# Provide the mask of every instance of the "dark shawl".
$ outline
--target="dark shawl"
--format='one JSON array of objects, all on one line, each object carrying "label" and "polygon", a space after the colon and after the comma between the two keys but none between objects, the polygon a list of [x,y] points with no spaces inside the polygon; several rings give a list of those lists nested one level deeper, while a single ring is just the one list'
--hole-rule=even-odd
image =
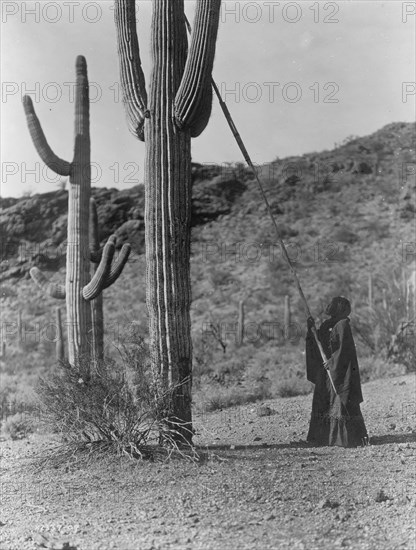
[{"label": "dark shawl", "polygon": [[[337,321],[332,318],[323,322],[318,331],[318,337],[329,361],[328,365],[335,387],[343,405],[352,404],[358,404],[363,402],[357,356],[355,346],[350,326],[350,322],[348,317]],[[315,384],[323,379],[322,372],[324,369],[321,356],[313,335],[311,331],[308,331],[306,342],[306,356],[307,376],[308,380]],[[329,378],[326,372],[324,377]]]}]

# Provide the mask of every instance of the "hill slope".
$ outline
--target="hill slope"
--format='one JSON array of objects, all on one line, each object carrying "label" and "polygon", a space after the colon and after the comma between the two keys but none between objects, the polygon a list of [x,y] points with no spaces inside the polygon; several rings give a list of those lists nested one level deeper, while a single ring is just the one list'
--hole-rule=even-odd
[{"label": "hill slope", "polygon": [[[334,150],[274,161],[259,168],[268,198],[314,314],[319,317],[328,298],[337,293],[352,298],[362,357],[376,351],[385,335],[374,336],[363,321],[371,321],[368,311],[368,276],[372,275],[374,304],[389,313],[391,324],[397,323],[404,310],[402,281],[414,256],[415,176],[415,128],[414,124],[392,123],[370,136],[348,139]],[[285,392],[280,379],[290,377],[300,392],[310,388],[303,378],[303,340],[304,312],[279,248],[264,204],[249,170],[240,165],[220,166],[193,164],[192,282],[193,298],[192,312],[195,359],[195,385],[197,392],[201,381],[217,384],[213,393],[219,395],[223,386],[234,387],[237,402],[239,392],[250,398]],[[0,235],[2,243],[1,284],[3,327],[8,326],[6,370],[13,372],[17,364],[33,370],[33,365],[50,365],[53,361],[53,344],[44,329],[53,321],[54,300],[44,297],[27,276],[30,267],[35,264],[48,272],[54,280],[62,280],[64,276],[66,225],[66,191],[59,191],[24,198],[1,200]],[[105,295],[105,307],[107,338],[110,349],[114,350],[112,343],[129,336],[134,322],[134,330],[146,334],[144,242],[144,195],[142,185],[128,190],[94,189],[93,194],[97,201],[102,241],[115,231],[120,246],[127,241],[132,242],[134,253],[119,281]],[[240,300],[245,302],[245,339],[242,348],[236,342],[236,324]],[[27,333],[24,342],[19,341],[15,327],[17,309],[21,311],[27,330],[37,326],[36,332]],[[291,296],[293,326],[289,332],[283,326],[284,295]]]}]

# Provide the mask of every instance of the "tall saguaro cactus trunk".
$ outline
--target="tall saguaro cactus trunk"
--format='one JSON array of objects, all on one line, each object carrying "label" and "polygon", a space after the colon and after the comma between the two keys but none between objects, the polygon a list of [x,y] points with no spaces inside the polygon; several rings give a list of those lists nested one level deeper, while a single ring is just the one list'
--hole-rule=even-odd
[{"label": "tall saguaro cactus trunk", "polygon": [[116,0],[116,21],[123,96],[131,132],[146,143],[145,186],[145,227],[147,274],[147,294],[153,373],[165,389],[173,389],[172,415],[178,423],[176,427],[181,439],[192,442],[191,392],[192,352],[190,314],[191,293],[190,282],[191,161],[191,139],[202,132],[209,120],[212,99],[211,78],[219,16],[220,0],[198,0],[194,33],[188,50],[183,0],[153,0],[151,47],[153,65],[148,104],[136,32],[134,0]]},{"label": "tall saguaro cactus trunk", "polygon": [[190,326],[190,253],[191,175],[190,130],[178,131],[174,121],[173,100],[179,87],[185,64],[187,44],[182,2],[165,2],[156,1],[154,7],[152,31],[153,77],[151,84],[149,110],[151,115],[145,127],[146,155],[145,172],[145,213],[147,280],[147,303],[149,314],[152,356],[152,364],[159,373],[163,387],[181,386],[174,392],[173,412],[189,428],[191,424],[191,362],[192,352]]}]

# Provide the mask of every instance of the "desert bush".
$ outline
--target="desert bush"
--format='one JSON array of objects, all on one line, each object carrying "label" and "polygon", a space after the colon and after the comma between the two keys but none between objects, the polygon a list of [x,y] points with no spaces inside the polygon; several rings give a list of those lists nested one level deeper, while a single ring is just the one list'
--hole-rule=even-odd
[{"label": "desert bush", "polygon": [[280,397],[294,397],[300,395],[305,395],[311,392],[313,388],[312,384],[305,378],[301,378],[293,376],[277,383],[275,387],[273,393]]},{"label": "desert bush", "polygon": [[382,358],[374,356],[366,356],[368,357],[359,358],[359,362],[360,378],[362,383],[379,378],[388,378],[402,375],[406,373],[406,366],[402,364],[394,364]]},{"label": "desert bush", "polygon": [[249,390],[240,386],[234,386],[225,388],[218,384],[205,385],[207,386],[195,393],[194,400],[197,410],[208,412],[219,410],[260,400],[266,399],[270,397],[270,393],[258,388]]},{"label": "desert bush", "polygon": [[232,284],[234,279],[230,272],[224,269],[216,268],[212,267],[209,271],[210,280],[212,284],[215,288]]},{"label": "desert bush", "polygon": [[28,416],[24,413],[18,412],[6,418],[2,423],[2,433],[8,437],[13,440],[22,439],[26,437],[29,433],[33,432],[34,428],[34,424],[33,419]]},{"label": "desert bush", "polygon": [[[90,369],[90,365],[81,359],[74,367],[63,361],[55,373],[40,379],[36,390],[40,400],[42,419],[46,424],[62,435],[64,443],[63,448],[79,452],[109,452],[127,455],[131,457],[153,459],[161,453],[166,454],[179,447],[175,439],[182,427],[172,413],[173,394],[178,388],[162,393],[158,382],[150,372],[148,362],[143,362],[143,350],[126,349],[121,345],[119,361],[106,360]],[[65,456],[65,452],[60,451],[59,456]]]},{"label": "desert bush", "polygon": [[[406,299],[401,277],[401,269],[386,269],[384,273],[373,275],[374,299],[371,306],[365,303],[367,289],[365,284],[361,286],[361,295],[357,295],[361,301],[354,310],[351,320],[351,324],[358,341],[373,355],[387,362],[405,366],[409,372],[416,369],[416,352],[414,344],[414,320],[408,319],[409,313],[406,309]],[[389,372],[382,369],[380,372]]]},{"label": "desert bush", "polygon": [[11,374],[6,372],[2,372],[1,377],[0,402],[0,417],[2,421],[15,414],[24,412],[28,414],[36,412],[37,404],[35,393],[33,387],[36,379],[36,375],[32,375],[26,372],[20,372],[17,374]]},{"label": "desert bush", "polygon": [[332,236],[334,240],[348,244],[353,244],[357,242],[358,238],[358,236],[346,226],[342,226],[333,232]]},{"label": "desert bush", "polygon": [[374,219],[365,224],[365,229],[371,234],[371,238],[381,239],[389,237],[390,233],[389,224],[384,222],[379,219]]}]

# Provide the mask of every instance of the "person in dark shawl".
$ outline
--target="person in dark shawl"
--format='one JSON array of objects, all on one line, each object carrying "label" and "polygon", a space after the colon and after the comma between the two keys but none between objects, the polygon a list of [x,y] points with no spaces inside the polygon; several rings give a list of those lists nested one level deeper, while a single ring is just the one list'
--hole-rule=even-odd
[{"label": "person in dark shawl", "polygon": [[[308,380],[315,384],[312,405],[312,412],[307,441],[319,445],[354,447],[368,443],[367,432],[359,404],[363,402],[357,356],[348,316],[351,311],[350,302],[345,298],[341,296],[333,299],[324,312],[331,317],[322,323],[317,333],[328,361],[323,362],[320,352],[311,329],[314,325],[313,317],[307,318],[308,330],[306,340],[306,356],[307,376]],[[328,370],[331,375],[337,394],[335,393],[328,374]]]}]

